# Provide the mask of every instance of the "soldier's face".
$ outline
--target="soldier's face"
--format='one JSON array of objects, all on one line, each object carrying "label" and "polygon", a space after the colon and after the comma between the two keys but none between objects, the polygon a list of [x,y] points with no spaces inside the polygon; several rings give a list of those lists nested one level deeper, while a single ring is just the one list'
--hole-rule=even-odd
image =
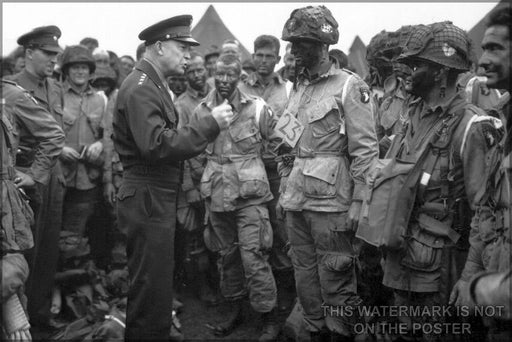
[{"label": "soldier's face", "polygon": [[438,70],[436,68],[428,63],[419,61],[409,64],[412,70],[411,81],[411,92],[416,95],[421,96],[426,94],[434,87],[435,83],[435,74]]},{"label": "soldier's face", "polygon": [[190,45],[186,43],[179,41],[172,40],[168,40],[163,42],[156,42],[160,46],[156,46],[161,57],[161,64],[163,68],[162,72],[165,76],[176,75],[184,75],[190,60]]},{"label": "soldier's face", "polygon": [[266,76],[271,74],[274,72],[275,66],[280,60],[280,58],[274,48],[270,47],[264,47],[256,50],[253,55],[253,59],[254,65],[258,74]]},{"label": "soldier's face", "polygon": [[300,67],[310,68],[318,64],[320,61],[322,53],[322,44],[310,41],[297,41],[292,43],[291,53],[294,55],[296,65]]},{"label": "soldier's face", "polygon": [[53,74],[54,68],[57,61],[57,53],[55,52],[47,51],[39,49],[27,49],[27,57],[30,62],[25,62],[31,64],[33,70],[36,75],[42,78],[47,77],[51,77]]},{"label": "soldier's face", "polygon": [[185,76],[183,75],[175,75],[168,77],[167,81],[168,81],[169,88],[173,91],[174,94],[178,96],[184,92],[185,92],[187,85],[187,80]]},{"label": "soldier's face", "polygon": [[204,66],[204,60],[199,56],[192,59],[190,64],[187,69],[186,75],[189,85],[194,89],[199,91],[203,91],[206,81],[206,70]]},{"label": "soldier's face", "polygon": [[484,74],[487,78],[487,87],[509,90],[511,89],[511,82],[510,77],[511,73],[510,54],[510,32],[508,32],[508,27],[501,25],[496,25],[488,28],[485,33],[482,44],[483,53],[479,61],[479,66],[484,69]]},{"label": "soldier's face", "polygon": [[217,55],[211,55],[206,59],[205,66],[208,72],[208,76],[210,77],[214,76],[215,72],[216,64],[218,57]]},{"label": "soldier's face", "polygon": [[237,45],[233,43],[227,43],[222,46],[221,54],[223,54],[232,55],[238,57],[240,60],[241,54],[240,50],[238,46],[239,45]]},{"label": "soldier's face", "polygon": [[134,63],[130,58],[124,57],[120,59],[120,64],[124,73],[124,75],[128,75],[132,71],[134,67]]},{"label": "soldier's face", "polygon": [[227,65],[220,61],[216,63],[215,82],[215,86],[218,93],[225,99],[229,99],[236,89],[238,83],[240,78],[241,70],[237,64],[231,64]]},{"label": "soldier's face", "polygon": [[84,63],[77,63],[71,65],[68,70],[68,81],[73,85],[80,87],[84,86],[88,83],[90,75],[90,71],[88,65]]}]

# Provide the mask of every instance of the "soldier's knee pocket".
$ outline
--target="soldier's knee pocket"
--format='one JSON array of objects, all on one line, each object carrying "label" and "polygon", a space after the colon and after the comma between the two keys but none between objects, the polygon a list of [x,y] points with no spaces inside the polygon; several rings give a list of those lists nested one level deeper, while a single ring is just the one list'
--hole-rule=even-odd
[{"label": "soldier's knee pocket", "polygon": [[327,253],[322,257],[321,261],[327,271],[332,272],[339,273],[343,273],[351,271],[353,267],[354,263],[354,257],[347,255],[335,253]]}]

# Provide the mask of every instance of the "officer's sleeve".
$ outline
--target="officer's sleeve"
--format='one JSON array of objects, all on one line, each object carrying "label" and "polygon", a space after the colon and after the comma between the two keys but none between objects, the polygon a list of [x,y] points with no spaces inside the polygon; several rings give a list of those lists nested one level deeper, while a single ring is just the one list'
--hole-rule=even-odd
[{"label": "officer's sleeve", "polygon": [[14,108],[16,120],[21,129],[26,129],[34,138],[37,142],[34,160],[27,173],[38,183],[46,184],[49,180],[50,171],[54,165],[64,146],[65,136],[63,131],[53,116],[45,109],[41,106],[28,94],[24,94],[19,96],[16,100]]},{"label": "officer's sleeve", "polygon": [[116,101],[117,93],[116,91],[110,98],[111,99],[107,99],[107,104],[106,109],[104,113],[102,122],[103,132],[103,136],[102,140],[105,159],[103,167],[103,184],[112,183],[112,162],[114,151],[114,145],[112,139],[113,128],[112,123],[113,119],[114,105]]},{"label": "officer's sleeve", "polygon": [[163,104],[158,92],[153,88],[145,85],[135,87],[133,92],[128,96],[125,109],[128,123],[137,147],[143,158],[152,162],[163,161],[176,161],[185,160],[197,155],[205,149],[208,143],[214,140],[220,132],[219,127],[214,118],[210,115],[199,120],[193,125],[189,124],[179,129],[166,127],[166,123],[162,117],[165,113],[161,113],[161,108],[163,108]]},{"label": "officer's sleeve", "polygon": [[468,287],[472,300],[478,305],[500,307],[500,310],[497,316],[501,319],[512,319],[512,297],[511,293],[512,285],[512,270],[509,269],[503,272],[482,272],[476,275],[472,278]]},{"label": "officer's sleeve", "polygon": [[378,156],[378,146],[375,127],[374,115],[370,101],[371,96],[367,85],[360,79],[352,76],[347,82],[351,82],[343,90],[347,92],[342,95],[342,104],[345,114],[345,129],[348,140],[348,149],[351,160],[350,170],[355,185],[352,200],[363,200],[367,173]]}]

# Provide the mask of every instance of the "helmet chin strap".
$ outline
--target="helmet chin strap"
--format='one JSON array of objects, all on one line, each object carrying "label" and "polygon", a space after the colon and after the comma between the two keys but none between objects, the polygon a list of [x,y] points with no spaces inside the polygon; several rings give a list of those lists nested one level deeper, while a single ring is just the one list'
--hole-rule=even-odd
[{"label": "helmet chin strap", "polygon": [[445,98],[446,94],[447,82],[447,80],[449,69],[445,67],[440,70],[441,73],[440,78],[440,88],[439,97],[441,98]]}]

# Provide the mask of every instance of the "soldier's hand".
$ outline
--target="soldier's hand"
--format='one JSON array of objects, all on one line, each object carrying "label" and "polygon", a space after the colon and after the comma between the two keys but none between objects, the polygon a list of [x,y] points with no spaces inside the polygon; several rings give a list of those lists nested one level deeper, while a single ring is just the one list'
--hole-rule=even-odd
[{"label": "soldier's hand", "polygon": [[64,160],[69,162],[73,162],[79,159],[80,156],[78,152],[74,149],[70,147],[66,146],[64,146],[62,150],[61,157]]},{"label": "soldier's hand", "polygon": [[112,206],[114,205],[116,196],[115,195],[115,188],[113,184],[111,183],[105,183],[104,185],[103,194],[106,201]]},{"label": "soldier's hand", "polygon": [[468,284],[467,282],[461,279],[459,279],[452,289],[449,300],[449,305],[461,306],[464,305],[468,304],[467,298],[465,298],[469,293],[468,294],[467,289]]},{"label": "soldier's hand", "polygon": [[96,141],[96,142],[92,144],[87,148],[86,153],[86,159],[89,161],[93,162],[99,159],[100,156],[103,150],[103,145],[101,141]]},{"label": "soldier's hand", "polygon": [[229,124],[233,117],[233,113],[232,108],[229,104],[226,98],[223,103],[212,110],[212,115],[217,122],[218,125],[221,130],[227,128]]},{"label": "soldier's hand", "polygon": [[348,229],[354,231],[357,229],[362,205],[362,201],[352,201],[348,213],[347,221],[347,225]]},{"label": "soldier's hand", "polygon": [[18,170],[16,170],[16,175],[14,181],[15,184],[17,188],[26,188],[35,186],[35,182],[33,178],[29,175],[22,172]]},{"label": "soldier's hand", "polygon": [[196,190],[196,189],[187,190],[185,194],[187,202],[188,203],[192,206],[196,207],[200,207],[201,203],[201,199],[199,191]]}]

